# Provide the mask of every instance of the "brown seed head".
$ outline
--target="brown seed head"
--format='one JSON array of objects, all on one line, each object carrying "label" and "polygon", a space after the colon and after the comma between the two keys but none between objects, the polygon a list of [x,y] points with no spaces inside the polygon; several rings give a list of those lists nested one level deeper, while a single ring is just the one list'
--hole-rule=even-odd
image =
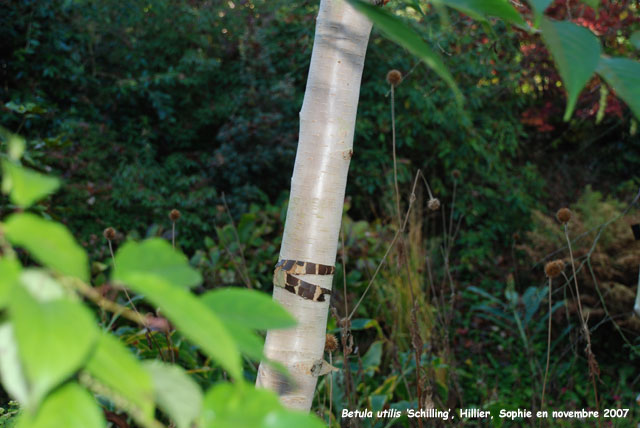
[{"label": "brown seed head", "polygon": [[103,235],[107,240],[111,241],[115,239],[116,237],[116,230],[112,227],[108,227],[103,231]]},{"label": "brown seed head", "polygon": [[399,70],[393,69],[387,73],[386,77],[386,81],[391,85],[395,87],[396,86],[402,81],[402,74]]},{"label": "brown seed head", "polygon": [[563,261],[558,259],[547,263],[545,266],[544,270],[546,275],[550,278],[554,278],[558,276],[563,272],[565,265]]},{"label": "brown seed head", "polygon": [[180,211],[176,209],[172,209],[169,214],[169,216],[170,220],[174,222],[178,220],[181,216],[181,215]]},{"label": "brown seed head", "polygon": [[516,233],[513,233],[512,237],[514,241],[518,241],[520,240],[520,236],[518,232],[514,232]]},{"label": "brown seed head", "polygon": [[335,351],[338,347],[338,343],[337,339],[334,335],[330,334],[326,334],[325,347],[325,352],[331,352]]},{"label": "brown seed head", "polygon": [[571,211],[567,208],[561,208],[556,214],[557,219],[560,223],[565,224],[569,222],[570,220],[572,215]]},{"label": "brown seed head", "polygon": [[461,173],[460,170],[456,169],[455,168],[452,172],[452,174],[453,178],[457,180],[458,179],[461,177]]},{"label": "brown seed head", "polygon": [[433,198],[429,200],[427,205],[429,210],[433,211],[437,211],[440,207],[440,203],[439,199],[435,198]]}]

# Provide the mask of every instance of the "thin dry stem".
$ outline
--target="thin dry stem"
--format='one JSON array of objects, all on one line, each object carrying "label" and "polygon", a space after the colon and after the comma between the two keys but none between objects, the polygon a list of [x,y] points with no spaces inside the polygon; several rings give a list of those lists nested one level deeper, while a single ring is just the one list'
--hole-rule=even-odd
[{"label": "thin dry stem", "polygon": [[351,319],[360,305],[374,281],[381,268],[401,233],[405,230],[412,207],[415,200],[415,191],[418,179],[421,172],[418,170],[415,177],[409,201],[409,205],[406,212],[404,220],[400,229],[395,234],[383,257],[377,267],[372,277],[364,291],[348,318]]},{"label": "thin dry stem", "polygon": [[549,282],[548,287],[549,291],[548,302],[548,306],[549,310],[547,346],[546,366],[545,370],[541,400],[541,410],[544,410],[544,405],[545,393],[547,381],[549,370],[550,359],[551,343],[552,319],[552,278],[549,278]]},{"label": "thin dry stem", "polygon": [[[599,401],[596,380],[597,363],[592,351],[590,333],[585,320],[581,302],[573,253],[568,231],[568,225],[564,224],[564,231],[569,251],[572,270],[576,293],[576,297],[580,319],[582,324],[583,333],[587,342],[586,351],[589,364],[589,372],[593,386],[596,410],[599,410]],[[598,425],[601,426],[600,420],[598,420]]]},{"label": "thin dry stem", "polygon": [[393,164],[394,182],[394,186],[396,201],[396,212],[398,224],[399,229],[401,226],[400,197],[397,175],[396,141],[395,120],[395,92],[394,85],[390,85],[391,87],[391,96],[390,100],[391,108],[392,136],[392,148]]}]

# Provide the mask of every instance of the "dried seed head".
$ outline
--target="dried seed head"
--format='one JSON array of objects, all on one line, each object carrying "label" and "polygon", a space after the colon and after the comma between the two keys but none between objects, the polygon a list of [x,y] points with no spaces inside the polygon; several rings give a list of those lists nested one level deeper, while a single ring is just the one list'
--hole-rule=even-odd
[{"label": "dried seed head", "polygon": [[437,211],[440,207],[440,203],[439,199],[435,198],[431,198],[428,202],[428,204],[427,205],[429,210],[433,211]]},{"label": "dried seed head", "polygon": [[518,232],[514,232],[516,233],[513,233],[512,238],[514,241],[518,241],[520,240],[520,236]]},{"label": "dried seed head", "polygon": [[565,224],[569,222],[570,220],[572,215],[571,211],[567,208],[561,208],[556,214],[557,219],[560,223]]},{"label": "dried seed head", "polygon": [[174,222],[178,220],[181,216],[181,215],[180,211],[176,209],[172,209],[169,214],[169,216],[170,220]]},{"label": "dried seed head", "polygon": [[457,180],[458,179],[461,177],[461,173],[458,169],[454,169],[452,172],[452,174],[453,178]]},{"label": "dried seed head", "polygon": [[544,270],[546,275],[550,278],[554,278],[558,276],[563,272],[565,265],[563,261],[558,259],[547,263],[545,266]]},{"label": "dried seed head", "polygon": [[402,81],[402,74],[399,70],[393,69],[387,73],[386,77],[386,81],[391,85],[395,87],[396,86]]},{"label": "dried seed head", "polygon": [[334,335],[330,334],[326,334],[325,347],[324,346],[325,352],[331,352],[335,351],[338,347],[338,343],[337,339]]},{"label": "dried seed head", "polygon": [[115,239],[116,237],[116,232],[114,228],[112,227],[108,227],[103,231],[103,235],[107,240],[111,241]]}]

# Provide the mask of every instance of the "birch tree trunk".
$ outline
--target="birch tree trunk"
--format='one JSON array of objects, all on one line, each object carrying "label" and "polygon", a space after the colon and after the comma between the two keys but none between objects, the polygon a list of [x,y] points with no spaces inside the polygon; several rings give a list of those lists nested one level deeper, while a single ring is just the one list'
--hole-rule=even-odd
[{"label": "birch tree trunk", "polygon": [[[321,0],[307,85],[300,117],[299,139],[291,186],[290,198],[279,260],[294,260],[332,266],[335,264],[348,169],[352,153],[354,130],[364,60],[372,23],[343,0]],[[309,411],[318,377],[314,367],[323,357],[329,302],[329,295],[323,302],[305,299],[279,286],[274,286],[273,297],[286,308],[298,321],[296,329],[272,330],[267,333],[264,351],[266,357],[286,366],[293,380],[293,384],[264,362],[259,367],[256,385],[277,391],[284,405],[290,408]],[[333,275],[314,275],[306,274],[293,276],[326,289],[331,289]]]}]

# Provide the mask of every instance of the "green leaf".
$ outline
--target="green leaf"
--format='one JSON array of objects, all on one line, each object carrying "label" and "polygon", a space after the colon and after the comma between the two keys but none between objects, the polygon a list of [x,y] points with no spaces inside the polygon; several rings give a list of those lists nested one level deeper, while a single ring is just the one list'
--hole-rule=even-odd
[{"label": "green leaf", "polygon": [[35,299],[42,302],[47,301],[61,299],[68,295],[62,285],[53,278],[44,270],[31,268],[24,270],[20,277],[20,282],[30,293]]},{"label": "green leaf", "polygon": [[64,300],[37,302],[30,294],[20,287],[14,287],[9,309],[20,358],[27,378],[30,384],[29,399],[25,404],[33,409],[48,392],[68,378],[84,364],[97,338],[97,330],[91,314],[81,303]]},{"label": "green leaf", "polygon": [[[22,156],[24,152],[26,147],[26,143],[23,137],[12,133],[1,127],[0,128],[0,137],[8,142],[8,156],[10,160],[14,161],[18,161]],[[10,108],[9,103],[4,105]]]},{"label": "green leaf", "polygon": [[160,277],[174,285],[182,287],[192,287],[202,282],[202,278],[199,272],[190,266],[186,257],[178,251],[174,250],[168,242],[160,238],[153,238],[140,243],[131,241],[120,248],[116,255],[115,264],[121,274],[134,273],[149,273]]},{"label": "green leaf", "polygon": [[86,253],[76,242],[72,235],[63,225],[43,219],[31,213],[18,213],[10,216],[4,226],[5,235],[11,243],[17,246],[24,247],[38,262],[63,274],[77,277],[86,282],[89,280],[88,259]]},{"label": "green leaf", "polygon": [[21,266],[17,259],[4,257],[5,258],[0,258],[0,309],[3,309],[7,305],[9,297],[13,287],[17,281],[20,274]]},{"label": "green leaf", "polygon": [[378,368],[381,362],[382,352],[382,341],[375,341],[369,348],[365,354],[362,359],[362,365],[365,371],[377,371]]},{"label": "green leaf", "polygon": [[258,291],[234,287],[226,287],[205,293],[201,298],[206,305],[210,308],[224,321],[244,326],[250,329],[256,329],[260,330],[289,328],[296,325],[296,320],[279,304],[266,294]]},{"label": "green leaf", "polygon": [[246,355],[255,361],[259,361],[263,360],[264,339],[248,328],[223,320],[222,321],[225,327],[236,342],[238,349],[241,353]]},{"label": "green leaf", "polygon": [[0,379],[5,390],[12,397],[18,401],[25,403],[28,399],[28,387],[27,383],[18,354],[18,350],[13,331],[13,326],[9,323],[3,323],[0,327]]},{"label": "green leaf", "polygon": [[45,175],[35,171],[30,170],[3,159],[2,164],[3,175],[2,188],[3,193],[9,194],[11,202],[23,208],[27,208],[39,200],[56,191],[60,185],[60,181],[57,178]]},{"label": "green leaf", "polygon": [[35,416],[27,414],[23,414],[18,423],[18,428],[104,428],[106,425],[102,412],[91,394],[74,382],[70,382],[57,390],[48,396]]},{"label": "green leaf", "polygon": [[[151,377],[141,364],[119,340],[107,332],[102,332],[95,349],[86,365],[85,369],[89,374],[128,402],[129,407],[124,409],[132,414],[139,415],[143,421],[151,421],[154,417],[154,391]],[[131,412],[131,407],[135,407],[136,411]]]},{"label": "green leaf", "polygon": [[158,404],[170,417],[177,425],[178,428],[186,428],[190,427],[192,422],[200,415],[202,406],[202,391],[196,382],[180,367],[176,365],[165,364],[157,361],[145,361],[144,366],[153,379],[156,400]]},{"label": "green leaf", "polygon": [[640,62],[625,58],[601,56],[597,71],[615,91],[618,96],[627,103],[636,118],[640,119]]},{"label": "green leaf", "polygon": [[528,0],[533,10],[534,14],[534,25],[537,29],[539,25],[544,12],[549,6],[553,0]]},{"label": "green leaf", "polygon": [[351,5],[357,10],[362,13],[374,23],[390,40],[403,47],[423,61],[441,77],[450,87],[453,91],[459,105],[463,105],[463,97],[454,79],[442,61],[438,54],[433,51],[415,31],[402,21],[383,9],[360,0],[348,0]]},{"label": "green leaf", "polygon": [[629,39],[629,41],[636,49],[640,50],[640,30],[633,33],[632,33]]},{"label": "green leaf", "polygon": [[241,427],[264,428],[295,427],[320,428],[325,425],[313,415],[284,409],[273,392],[265,389],[257,389],[245,383],[240,383],[233,385],[226,383],[221,383],[211,388],[205,396],[201,421],[202,428],[234,428]]},{"label": "green leaf", "polygon": [[527,23],[513,6],[506,0],[440,0],[441,4],[448,6],[461,12],[476,20],[485,20],[489,17],[499,17],[507,23],[511,23],[524,28],[528,28]]},{"label": "green leaf", "polygon": [[597,11],[599,9],[600,3],[601,0],[582,0],[582,2],[593,8],[593,9]]},{"label": "green leaf", "polygon": [[568,21],[558,22],[543,18],[541,24],[542,37],[556,63],[559,72],[568,94],[568,99],[564,117],[565,122],[569,120],[575,107],[579,95],[581,91],[592,76],[598,65],[601,48],[597,37],[588,29]]},{"label": "green leaf", "polygon": [[147,299],[160,308],[163,313],[180,329],[184,336],[198,345],[210,356],[224,367],[235,378],[240,378],[241,374],[240,354],[234,341],[220,319],[202,302],[187,290],[173,285],[156,275],[131,272],[122,272],[117,264],[114,274],[114,279],[129,285],[134,291],[146,295]]}]

